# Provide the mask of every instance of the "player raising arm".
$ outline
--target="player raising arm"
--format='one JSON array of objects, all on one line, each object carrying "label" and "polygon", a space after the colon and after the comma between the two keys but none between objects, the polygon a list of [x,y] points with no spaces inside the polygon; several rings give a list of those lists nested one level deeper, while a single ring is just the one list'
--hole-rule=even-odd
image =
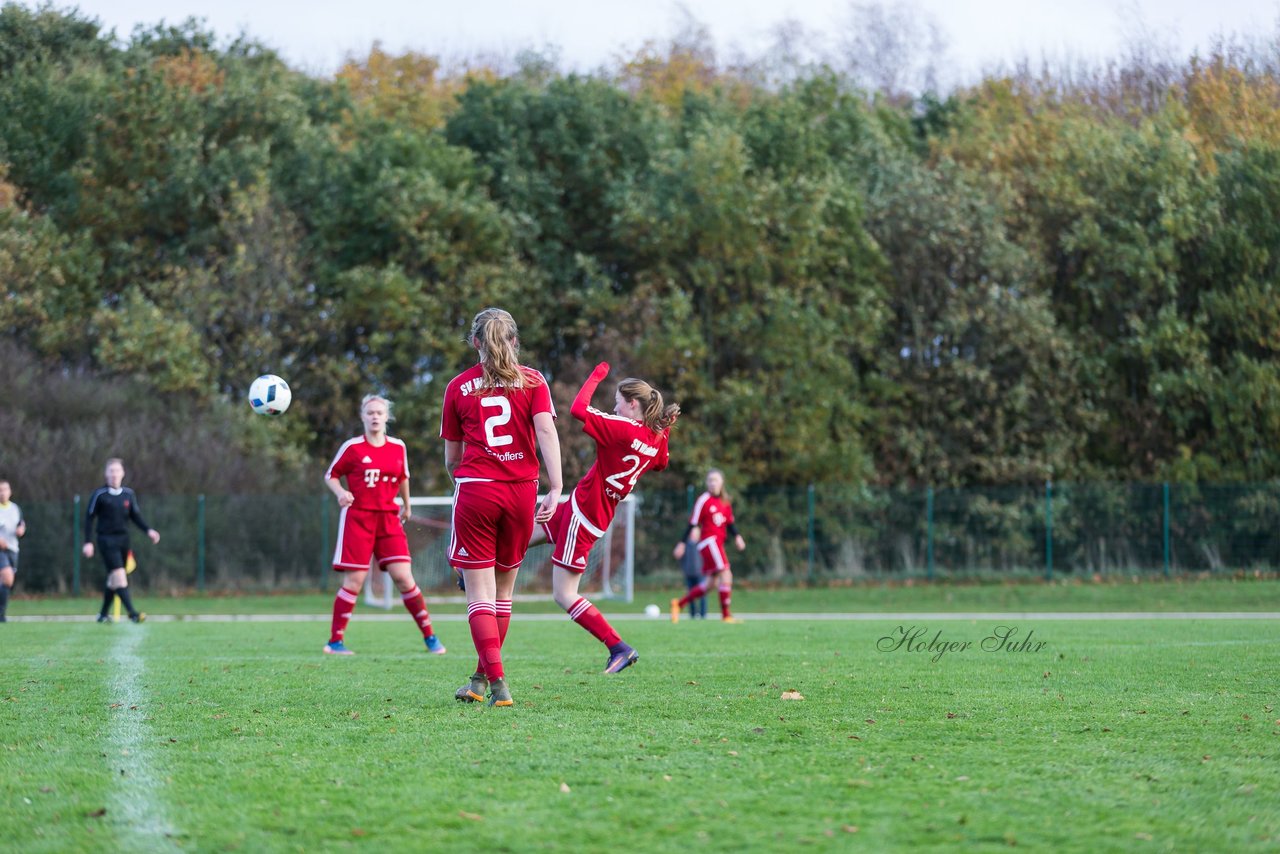
[{"label": "player raising arm", "polygon": [[644,472],[664,470],[668,463],[668,434],[680,411],[678,404],[664,405],[662,394],[642,379],[628,378],[617,384],[612,415],[589,406],[594,392],[610,371],[607,363],[598,364],[572,403],[571,414],[583,423],[583,430],[596,441],[596,460],[572,492],[570,500],[559,505],[553,517],[536,528],[530,544],[553,543],[553,598],[576,622],[605,645],[610,652],[604,673],[617,673],[638,660],[638,653],[624,641],[592,603],[577,593],[592,545],[604,534],[615,515],[617,506],[633,489]]},{"label": "player raising arm", "polygon": [[[323,651],[328,654],[343,655],[354,654],[344,646],[344,634],[374,556],[381,571],[388,572],[400,592],[404,605],[420,628],[427,650],[438,655],[447,651],[433,631],[425,600],[412,575],[408,544],[403,525],[410,513],[409,473],[405,443],[386,434],[386,426],[391,417],[392,402],[372,393],[363,398],[360,411],[365,433],[343,443],[326,473],[325,482],[340,505],[339,532],[333,560],[333,570],[344,573],[343,584],[335,596],[330,639]],[[398,507],[395,501],[397,495],[402,499]]]},{"label": "player raising arm", "polygon": [[[546,380],[539,372],[519,364],[518,329],[511,315],[500,308],[487,308],[475,315],[468,340],[479,352],[479,363],[455,377],[446,387],[440,435],[445,441],[445,466],[455,485],[449,560],[454,569],[464,575],[470,630],[479,657],[476,672],[454,696],[463,701],[482,701],[488,690],[490,707],[514,705],[506,680],[501,652],[511,617],[511,603],[517,572],[527,550],[533,526],[551,519],[562,490],[559,442],[554,423],[555,414]],[[536,450],[541,452],[550,487],[540,504],[537,499],[539,465]]]},{"label": "player raising arm", "polygon": [[692,600],[705,594],[713,583],[718,586],[723,621],[731,623],[740,622],[730,614],[732,574],[725,548],[727,535],[733,535],[737,550],[745,550],[745,542],[737,530],[729,497],[724,490],[724,476],[719,470],[711,469],[706,476],[706,491],[696,500],[685,536],[673,551],[677,561],[683,557],[687,540],[693,540],[701,557],[703,581],[691,589],[683,598],[671,600],[671,621],[678,622],[680,610]]}]

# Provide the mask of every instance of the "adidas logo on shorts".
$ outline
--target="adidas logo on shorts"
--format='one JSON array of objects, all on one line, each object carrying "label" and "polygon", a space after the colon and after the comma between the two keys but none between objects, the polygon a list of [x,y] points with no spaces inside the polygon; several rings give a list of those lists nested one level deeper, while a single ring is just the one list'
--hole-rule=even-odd
[{"label": "adidas logo on shorts", "polygon": [[464,546],[458,550],[458,557],[469,557],[469,554]]},{"label": "adidas logo on shorts", "polygon": [[585,557],[581,557],[577,559],[576,564],[577,565],[585,566],[587,562]]}]

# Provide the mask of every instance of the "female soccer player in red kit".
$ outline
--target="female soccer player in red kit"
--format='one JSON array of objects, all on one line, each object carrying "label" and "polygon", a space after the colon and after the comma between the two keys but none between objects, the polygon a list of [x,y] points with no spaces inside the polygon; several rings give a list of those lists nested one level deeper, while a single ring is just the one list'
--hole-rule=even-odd
[{"label": "female soccer player in red kit", "polygon": [[[392,403],[379,395],[366,395],[361,404],[361,415],[365,434],[343,443],[326,473],[324,480],[340,504],[339,531],[333,561],[334,570],[346,574],[334,602],[330,641],[323,647],[326,654],[351,655],[343,642],[345,630],[369,570],[371,559],[376,555],[380,570],[387,571],[400,591],[404,605],[420,627],[428,651],[441,655],[447,651],[433,632],[425,600],[412,576],[409,549],[403,525],[410,515],[409,473],[405,443],[385,433]],[[345,477],[348,485],[344,488],[340,478]],[[402,499],[398,507],[395,502],[397,495]]]},{"label": "female soccer player in red kit", "polygon": [[[440,436],[445,440],[445,464],[455,486],[449,564],[464,574],[469,626],[480,662],[468,685],[454,695],[462,700],[481,701],[487,688],[490,706],[512,706],[513,702],[505,678],[501,650],[509,623],[516,574],[527,550],[534,524],[550,520],[562,491],[560,452],[553,407],[546,380],[534,369],[520,365],[518,331],[513,317],[504,310],[488,307],[475,316],[468,340],[479,352],[479,363],[453,379],[446,387]],[[540,451],[547,469],[549,489],[540,504],[537,499],[539,465],[536,451]]]},{"label": "female soccer player in red kit", "polygon": [[595,541],[604,534],[616,512],[617,505],[633,490],[642,473],[666,469],[668,461],[668,432],[681,411],[677,404],[665,405],[661,393],[642,380],[628,377],[617,385],[613,415],[589,406],[594,392],[610,371],[607,363],[598,364],[572,403],[571,414],[583,423],[583,430],[596,441],[596,460],[575,488],[569,501],[559,505],[553,517],[535,530],[530,545],[553,542],[553,588],[555,600],[577,623],[608,647],[609,655],[604,673],[617,673],[638,660],[638,653],[624,641],[592,603],[578,594],[579,583],[587,565],[587,557]]},{"label": "female soccer player in red kit", "polygon": [[713,469],[706,476],[706,490],[695,503],[685,536],[675,548],[674,555],[677,560],[682,558],[686,548],[685,543],[692,535],[702,559],[703,581],[691,589],[683,598],[671,600],[671,621],[678,622],[680,610],[689,602],[705,594],[713,583],[718,586],[723,622],[738,622],[730,613],[732,574],[724,545],[728,535],[733,535],[738,551],[745,549],[745,542],[737,530],[730,501],[724,490],[724,478],[721,471]]}]

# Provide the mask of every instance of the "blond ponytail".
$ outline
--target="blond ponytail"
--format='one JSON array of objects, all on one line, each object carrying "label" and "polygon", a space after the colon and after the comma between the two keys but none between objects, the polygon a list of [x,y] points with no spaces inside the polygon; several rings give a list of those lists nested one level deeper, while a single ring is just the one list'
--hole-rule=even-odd
[{"label": "blond ponytail", "polygon": [[641,422],[654,433],[660,433],[670,427],[676,420],[680,412],[680,406],[675,403],[665,406],[662,393],[642,379],[628,378],[619,383],[617,390],[626,400],[639,402],[641,406]]},{"label": "blond ponytail", "polygon": [[499,308],[490,307],[479,312],[474,318],[469,340],[478,349],[483,372],[481,389],[520,388],[525,385],[527,379],[519,364],[519,342],[517,326],[511,314]]}]

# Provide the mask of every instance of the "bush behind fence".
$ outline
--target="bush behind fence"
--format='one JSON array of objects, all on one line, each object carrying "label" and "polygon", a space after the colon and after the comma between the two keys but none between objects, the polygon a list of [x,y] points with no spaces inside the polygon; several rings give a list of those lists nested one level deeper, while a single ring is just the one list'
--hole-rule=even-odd
[{"label": "bush behind fence", "polygon": [[[1280,569],[1280,483],[1238,485],[1058,483],[1032,487],[912,489],[830,486],[752,489],[733,496],[738,526],[749,544],[745,553],[729,552],[738,578],[774,583],[810,583],[886,579],[1050,578],[1124,574],[1165,575],[1243,570],[1273,572]],[[152,592],[312,590],[333,587],[330,566],[338,513],[328,494],[301,496],[145,496],[145,515],[163,536],[154,547],[138,530],[130,533],[140,570],[130,583]],[[101,588],[102,562],[80,556],[84,498],[22,505],[29,529],[21,544],[19,588],[28,593],[71,593]],[[635,541],[637,583],[679,586],[680,571],[671,554],[696,494],[693,490],[641,492]],[[410,535],[419,584],[440,590],[453,584],[447,565],[424,556],[440,550],[439,520],[434,531]],[[522,590],[545,578],[546,549],[532,552],[522,575]],[[615,566],[622,560],[623,537],[613,538]]]}]

